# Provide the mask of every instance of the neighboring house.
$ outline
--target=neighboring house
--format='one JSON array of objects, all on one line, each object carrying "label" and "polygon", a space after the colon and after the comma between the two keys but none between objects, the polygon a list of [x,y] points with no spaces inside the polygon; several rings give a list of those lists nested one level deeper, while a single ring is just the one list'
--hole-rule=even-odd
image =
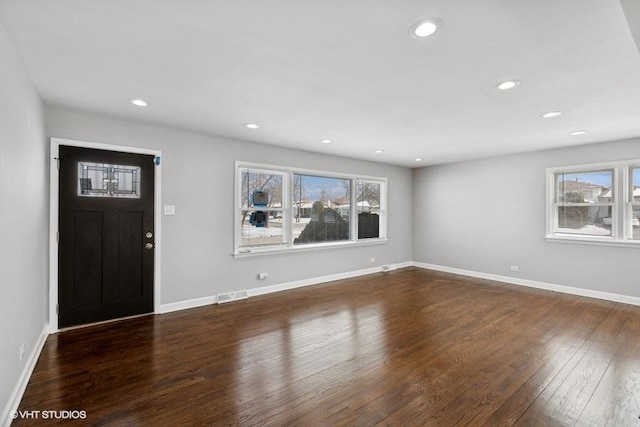
[{"label": "neighboring house", "polygon": [[[607,189],[600,197],[601,200],[608,203],[612,202],[612,194],[611,189]],[[640,219],[638,219],[638,215],[637,206],[636,206],[633,213],[634,213],[633,217],[630,224],[634,227],[640,227]],[[632,195],[632,201],[640,201],[640,187],[634,187]],[[611,225],[612,221],[611,218],[604,218],[603,222],[606,225]]]},{"label": "neighboring house", "polygon": [[[313,204],[318,201],[310,200],[302,200],[301,202],[297,201],[293,203],[294,216],[300,218],[310,218],[312,213]],[[322,201],[324,207],[334,209],[336,208],[337,204],[332,201],[328,200],[329,201]]]},{"label": "neighboring house", "polygon": [[[611,189],[600,185],[587,182],[575,181],[559,181],[558,184],[560,199],[559,216],[559,227],[570,229],[581,229],[589,224],[604,226],[605,231],[609,229],[611,214],[611,207],[606,205],[597,205],[603,203],[609,203],[611,200]],[[575,203],[594,204],[594,207],[588,206],[571,206]]]},{"label": "neighboring house", "polygon": [[[379,204],[367,201],[361,201],[357,203],[358,213],[365,212],[375,213],[379,213]],[[349,216],[349,211],[351,207],[349,203],[344,203],[336,206],[336,208],[340,213],[345,218]]]},{"label": "neighboring house", "polygon": [[[606,189],[606,190],[600,197],[603,201],[610,202],[611,200],[611,191],[610,189]],[[640,200],[640,187],[635,187],[633,191],[633,195],[632,196],[634,200]]]},{"label": "neighboring house", "polygon": [[561,197],[564,196],[566,201],[575,203],[580,201],[575,199],[578,194],[582,200],[582,203],[590,203],[607,202],[601,199],[608,193],[610,198],[611,189],[600,185],[576,181],[562,181],[558,183],[560,191]]},{"label": "neighboring house", "polygon": [[[324,207],[333,209],[338,211],[343,218],[348,218],[351,206],[348,198],[341,198],[334,200],[322,201]],[[313,204],[318,201],[308,200],[304,200],[301,202],[293,202],[294,216],[301,218],[310,218],[312,214],[312,210]],[[357,203],[358,212],[364,212],[379,213],[379,205],[375,202],[361,201]]]},{"label": "neighboring house", "polygon": [[[612,203],[612,190],[607,187],[595,184],[576,181],[563,181],[558,183],[560,190],[561,197],[567,202],[578,203]],[[595,207],[586,207],[582,210],[591,224],[602,224],[609,227],[612,223],[610,210],[610,206],[602,206],[597,208]],[[635,187],[633,191],[633,200],[640,200],[640,187]],[[632,225],[635,227],[640,226],[640,221],[635,215],[632,220]],[[578,223],[582,224],[582,220]]]}]

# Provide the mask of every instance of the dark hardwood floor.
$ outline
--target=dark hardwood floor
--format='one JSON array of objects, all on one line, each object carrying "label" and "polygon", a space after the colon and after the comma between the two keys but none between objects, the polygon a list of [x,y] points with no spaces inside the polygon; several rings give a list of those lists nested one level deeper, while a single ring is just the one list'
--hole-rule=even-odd
[{"label": "dark hardwood floor", "polygon": [[[488,425],[585,425],[640,426],[640,307],[538,290],[432,271],[410,268],[258,297],[233,303],[134,319],[64,332],[49,336],[20,406],[20,410],[86,410],[86,418],[76,425],[337,425]],[[13,425],[51,424],[51,420],[17,419]]]}]

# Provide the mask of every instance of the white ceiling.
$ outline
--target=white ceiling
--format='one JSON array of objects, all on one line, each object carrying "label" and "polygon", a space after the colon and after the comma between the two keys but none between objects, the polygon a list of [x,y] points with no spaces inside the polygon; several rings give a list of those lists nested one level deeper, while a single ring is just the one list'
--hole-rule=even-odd
[{"label": "white ceiling", "polygon": [[[619,0],[292,0],[0,0],[0,17],[23,58],[44,101],[49,105],[263,143],[414,167],[519,152],[640,136],[640,56]],[[443,19],[444,27],[432,37],[420,41],[407,35],[414,22],[431,17]],[[521,85],[510,91],[498,91],[496,85],[505,79],[521,79]],[[148,108],[134,107],[126,101],[139,97],[150,103]],[[544,120],[540,114],[561,109],[563,116]],[[243,127],[249,121],[262,125],[257,131]],[[569,136],[569,131],[588,130],[583,136]]]}]

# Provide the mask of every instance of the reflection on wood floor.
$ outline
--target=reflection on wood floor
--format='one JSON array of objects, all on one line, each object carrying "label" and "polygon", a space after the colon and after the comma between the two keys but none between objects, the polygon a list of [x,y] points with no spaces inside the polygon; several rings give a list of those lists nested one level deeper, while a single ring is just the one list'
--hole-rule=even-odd
[{"label": "reflection on wood floor", "polygon": [[[87,411],[82,424],[115,425],[193,425],[212,424],[253,425],[512,425],[640,425],[640,307],[532,289],[444,273],[411,268],[262,296],[239,302],[129,320],[59,333],[49,337],[22,401],[20,410]],[[17,419],[14,425],[31,425],[46,421]]]}]

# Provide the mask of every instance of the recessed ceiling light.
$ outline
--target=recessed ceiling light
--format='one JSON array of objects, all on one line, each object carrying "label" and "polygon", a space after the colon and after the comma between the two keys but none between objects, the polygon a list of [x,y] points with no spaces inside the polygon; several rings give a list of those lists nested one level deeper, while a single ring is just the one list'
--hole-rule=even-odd
[{"label": "recessed ceiling light", "polygon": [[144,100],[138,99],[130,99],[129,102],[134,105],[142,107],[146,107],[148,104]]},{"label": "recessed ceiling light", "polygon": [[374,151],[377,155],[378,154],[384,153],[384,150],[379,149]]},{"label": "recessed ceiling light", "polygon": [[245,126],[250,129],[259,129],[260,127],[260,125],[253,123],[249,123],[245,124]]},{"label": "recessed ceiling light", "polygon": [[512,89],[518,86],[521,82],[518,80],[510,80],[502,82],[498,85],[498,89],[503,90],[507,90]]},{"label": "recessed ceiling light", "polygon": [[417,162],[419,162],[423,161],[423,158],[418,157],[418,158],[413,159]]},{"label": "recessed ceiling light", "polygon": [[563,113],[560,111],[552,111],[542,114],[543,119],[544,118],[552,118],[560,116]]},{"label": "recessed ceiling light", "polygon": [[330,144],[332,141],[328,139],[325,139],[321,141],[323,144]]},{"label": "recessed ceiling light", "polygon": [[588,132],[585,130],[579,130],[568,133],[572,136],[576,136],[585,134]]},{"label": "recessed ceiling light", "polygon": [[442,28],[444,24],[443,21],[437,18],[431,18],[422,20],[413,25],[410,29],[410,35],[421,39],[433,35],[438,29]]}]

